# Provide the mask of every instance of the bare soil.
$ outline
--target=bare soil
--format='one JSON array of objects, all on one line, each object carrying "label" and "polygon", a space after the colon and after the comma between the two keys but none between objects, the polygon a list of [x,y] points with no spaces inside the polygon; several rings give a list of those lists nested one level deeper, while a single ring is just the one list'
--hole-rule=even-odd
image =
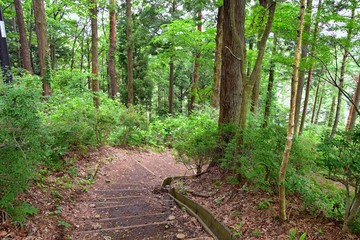
[{"label": "bare soil", "polygon": [[254,189],[254,187],[246,185],[242,186],[229,184],[225,178],[229,175],[221,169],[214,167],[204,174],[196,178],[186,178],[180,179],[173,183],[175,187],[186,193],[191,198],[204,206],[214,214],[216,218],[228,226],[239,239],[246,239],[281,240],[290,239],[290,232],[296,230],[296,237],[299,238],[305,231],[307,236],[306,239],[340,240],[344,239],[360,239],[360,236],[341,233],[341,223],[324,218],[320,216],[313,216],[304,209],[302,202],[299,198],[293,197],[289,200],[288,207],[288,212],[289,220],[286,222],[281,222],[278,216],[279,199],[276,195]]}]

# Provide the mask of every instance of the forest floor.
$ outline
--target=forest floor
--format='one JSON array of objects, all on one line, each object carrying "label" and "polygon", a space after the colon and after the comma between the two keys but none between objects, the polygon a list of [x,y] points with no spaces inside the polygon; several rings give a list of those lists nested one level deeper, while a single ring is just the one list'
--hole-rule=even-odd
[{"label": "forest floor", "polygon": [[[174,202],[161,189],[161,183],[167,176],[180,176],[193,174],[182,165],[177,163],[170,152],[157,153],[147,150],[103,147],[88,154],[71,153],[64,159],[63,168],[55,173],[42,169],[33,184],[19,199],[25,200],[38,209],[38,213],[28,219],[22,227],[16,228],[6,222],[0,226],[0,239],[25,239],[29,240],[96,239],[106,240],[115,239],[212,239],[203,229],[194,217],[190,216],[176,206]],[[305,211],[300,200],[292,197],[288,206],[289,222],[281,223],[277,216],[278,197],[258,190],[252,190],[250,186],[241,187],[229,184],[226,179],[227,173],[217,168],[213,168],[208,172],[196,178],[184,178],[174,183],[191,197],[211,211],[218,219],[228,226],[239,239],[290,239],[290,232],[296,230],[297,238],[306,231],[308,239],[360,239],[355,236],[341,234],[341,224],[318,216],[313,216]]]},{"label": "forest floor", "polygon": [[[306,211],[300,198],[292,195],[288,201],[288,221],[283,223],[279,219],[278,212],[279,200],[277,195],[255,189],[255,188],[246,184],[241,187],[238,185],[229,184],[227,180],[228,173],[221,169],[213,167],[206,173],[196,178],[187,178],[179,179],[173,183],[175,187],[180,184],[179,189],[186,193],[190,198],[204,206],[214,214],[216,218],[228,226],[239,239],[248,239],[275,240],[299,239],[302,234],[306,232],[306,239],[340,240],[360,239],[360,236],[345,234],[341,231],[342,225],[340,222],[332,221],[322,216],[315,216]],[[295,237],[290,237],[293,233]]]}]

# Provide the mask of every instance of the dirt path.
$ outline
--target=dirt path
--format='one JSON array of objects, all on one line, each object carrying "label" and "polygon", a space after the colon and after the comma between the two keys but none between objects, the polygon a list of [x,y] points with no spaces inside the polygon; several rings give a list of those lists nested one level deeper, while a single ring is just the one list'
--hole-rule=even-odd
[{"label": "dirt path", "polygon": [[196,220],[180,210],[167,194],[162,192],[160,186],[164,177],[191,174],[183,165],[176,163],[169,151],[160,154],[148,151],[135,151],[113,148],[107,148],[100,158],[103,163],[99,168],[96,177],[96,181],[86,194],[82,194],[78,200],[72,214],[74,224],[76,228],[73,234],[73,239],[100,239],[105,240],[118,239],[210,239]]}]

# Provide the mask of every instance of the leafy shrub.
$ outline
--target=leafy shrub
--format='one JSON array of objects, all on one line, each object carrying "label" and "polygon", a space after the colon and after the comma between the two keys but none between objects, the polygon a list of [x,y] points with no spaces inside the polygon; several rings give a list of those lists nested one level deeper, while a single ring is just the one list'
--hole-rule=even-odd
[{"label": "leafy shrub", "polygon": [[165,146],[173,148],[177,151],[177,159],[187,165],[194,165],[198,173],[202,170],[200,169],[211,160],[217,147],[218,134],[217,133],[217,121],[214,113],[209,110],[193,112],[189,117],[181,115],[158,118],[154,118],[147,130],[142,133],[146,143],[152,146],[159,147],[163,147]]},{"label": "leafy shrub", "polygon": [[358,126],[351,132],[339,132],[335,138],[331,138],[327,135],[323,136],[321,142],[318,146],[319,152],[320,152],[319,163],[328,170],[328,175],[334,177],[335,180],[342,181],[346,189],[346,193],[344,197],[346,204],[346,210],[344,216],[344,230],[349,232],[351,223],[359,213],[360,199],[360,126]]},{"label": "leafy shrub", "polygon": [[46,149],[42,144],[44,142],[43,131],[41,124],[41,119],[38,113],[38,108],[41,104],[40,99],[40,95],[35,91],[18,85],[4,86],[0,84],[0,171],[0,208],[9,213],[13,220],[21,222],[27,213],[31,213],[35,210],[24,203],[16,203],[15,201],[17,194],[23,191],[27,186],[34,173],[35,166],[47,156]]},{"label": "leafy shrub", "polygon": [[146,116],[139,110],[135,108],[128,108],[130,109],[123,108],[116,116],[116,125],[114,125],[112,130],[109,135],[109,144],[114,145],[122,145],[139,146],[145,143],[144,131],[148,128],[148,121]]},{"label": "leafy shrub", "polygon": [[184,124],[174,131],[174,135],[175,139],[174,146],[178,153],[178,159],[182,162],[186,164],[195,164],[197,174],[201,173],[203,166],[208,163],[212,159],[217,147],[218,136],[217,131],[217,122],[213,119],[209,113],[204,112],[198,112],[192,114],[187,120],[182,123]]}]

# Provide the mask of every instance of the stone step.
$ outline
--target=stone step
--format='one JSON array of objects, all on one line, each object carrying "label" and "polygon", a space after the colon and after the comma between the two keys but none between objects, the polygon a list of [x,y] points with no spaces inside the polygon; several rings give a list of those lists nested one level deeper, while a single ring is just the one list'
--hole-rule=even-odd
[{"label": "stone step", "polygon": [[104,189],[102,190],[96,190],[92,191],[98,196],[107,197],[117,197],[134,196],[138,196],[143,195],[146,190],[140,189]]},{"label": "stone step", "polygon": [[88,222],[84,222],[82,225],[82,230],[87,231],[99,229],[111,229],[119,227],[124,227],[141,225],[167,221],[170,214],[170,212],[166,212],[164,213],[150,214],[142,215],[128,216],[124,217],[112,218],[107,218],[101,219],[94,221]]},{"label": "stone step", "polygon": [[146,203],[149,199],[148,197],[140,196],[130,196],[128,197],[121,197],[115,198],[117,197],[111,198],[102,198],[104,199],[99,198],[89,202],[90,207],[98,208],[111,206],[118,205],[132,204],[141,203]]},{"label": "stone step", "polygon": [[121,216],[128,216],[139,215],[152,214],[166,212],[166,210],[160,206],[154,205],[150,207],[148,203],[138,203],[136,204],[128,204],[122,205],[110,206],[95,208],[95,210],[100,216],[100,218],[115,218]]},{"label": "stone step", "polygon": [[122,239],[131,240],[144,240],[144,235],[147,236],[145,239],[153,240],[168,239],[175,239],[176,233],[174,227],[172,226],[172,222],[167,221],[157,222],[146,224],[142,224],[129,226],[108,228],[92,230],[75,232],[72,239],[83,240],[95,240],[114,239],[118,240]]}]

